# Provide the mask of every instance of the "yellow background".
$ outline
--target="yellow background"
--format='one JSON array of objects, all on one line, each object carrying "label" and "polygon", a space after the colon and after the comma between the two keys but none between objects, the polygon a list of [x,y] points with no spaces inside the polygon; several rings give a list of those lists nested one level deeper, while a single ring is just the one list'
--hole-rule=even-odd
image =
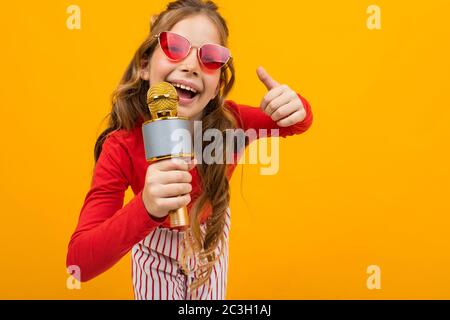
[{"label": "yellow background", "polygon": [[[450,299],[450,203],[450,93],[449,0],[430,0],[420,4],[403,1],[238,1],[219,0],[219,4],[231,30],[230,45],[237,69],[237,82],[230,99],[257,107],[266,91],[254,72],[260,64],[279,82],[287,84],[310,101],[314,114],[314,124],[307,133],[281,141],[280,172],[273,176],[261,176],[257,165],[245,165],[241,197],[241,167],[237,168],[232,180],[232,224],[228,298],[307,299],[385,299]],[[65,257],[69,238],[74,229],[92,175],[94,142],[104,125],[101,120],[110,111],[109,98],[136,49],[148,32],[149,17],[166,7],[166,1],[129,1],[115,2],[78,0],[77,1],[10,1],[3,3],[0,12],[1,54],[1,141],[0,299],[132,299],[130,256],[126,256],[110,270],[75,290],[66,289]],[[366,9],[371,3],[381,6],[382,30],[368,30]],[[68,30],[66,9],[71,3],[81,7],[81,30]],[[368,265],[378,265],[381,269],[381,290],[369,290],[366,286]],[[127,191],[127,201],[133,196]]]}]

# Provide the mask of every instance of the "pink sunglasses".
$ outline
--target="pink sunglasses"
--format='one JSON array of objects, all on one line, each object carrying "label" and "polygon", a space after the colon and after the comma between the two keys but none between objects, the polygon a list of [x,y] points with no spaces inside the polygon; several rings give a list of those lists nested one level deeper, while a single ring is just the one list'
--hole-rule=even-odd
[{"label": "pink sunglasses", "polygon": [[[167,58],[173,61],[180,61],[184,59],[189,55],[190,51],[193,47],[189,41],[189,40],[182,36],[172,32],[164,31],[155,36],[158,40],[160,46]],[[209,43],[201,46],[197,51],[198,58],[202,65],[208,69],[213,70],[217,70],[225,66],[231,58],[231,54],[228,48],[215,44],[209,44]]]}]

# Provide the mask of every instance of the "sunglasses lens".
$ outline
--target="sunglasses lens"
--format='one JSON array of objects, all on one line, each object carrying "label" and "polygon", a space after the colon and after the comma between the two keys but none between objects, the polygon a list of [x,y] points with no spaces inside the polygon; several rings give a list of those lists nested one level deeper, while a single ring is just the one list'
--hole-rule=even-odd
[{"label": "sunglasses lens", "polygon": [[205,44],[200,48],[199,52],[199,56],[201,61],[205,67],[209,69],[214,70],[218,69],[224,66],[228,61],[230,57],[230,53],[228,49],[224,47],[217,45],[209,44]]},{"label": "sunglasses lens", "polygon": [[167,32],[162,32],[159,38],[161,47],[163,51],[169,59],[176,60],[181,60],[185,58],[189,52],[190,46],[189,42],[184,38],[176,34]]}]

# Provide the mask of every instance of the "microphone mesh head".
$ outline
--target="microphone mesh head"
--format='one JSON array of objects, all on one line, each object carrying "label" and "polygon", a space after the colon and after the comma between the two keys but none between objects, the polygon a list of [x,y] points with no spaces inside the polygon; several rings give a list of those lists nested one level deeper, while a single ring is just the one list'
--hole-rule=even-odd
[{"label": "microphone mesh head", "polygon": [[147,102],[152,118],[157,118],[162,114],[167,114],[171,116],[177,116],[177,109],[179,98],[176,91],[175,87],[171,84],[167,82],[160,82],[150,87],[147,93]]}]

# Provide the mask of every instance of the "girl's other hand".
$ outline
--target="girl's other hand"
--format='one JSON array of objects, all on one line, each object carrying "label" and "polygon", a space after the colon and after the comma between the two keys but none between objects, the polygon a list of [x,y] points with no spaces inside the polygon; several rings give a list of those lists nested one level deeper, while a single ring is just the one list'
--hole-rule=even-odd
[{"label": "girl's other hand", "polygon": [[278,126],[285,127],[295,124],[304,120],[307,115],[302,102],[297,93],[288,86],[284,84],[280,84],[271,78],[271,76],[267,73],[263,67],[258,67],[256,71],[260,80],[266,87],[269,90],[262,100],[260,106],[263,111],[275,121],[276,121]]},{"label": "girl's other hand", "polygon": [[159,218],[166,217],[170,210],[174,210],[187,205],[192,200],[189,193],[193,190],[191,185],[192,177],[188,171],[192,169],[196,164],[195,158],[189,163],[182,159],[176,158],[162,160],[151,164],[147,167],[145,182],[142,194],[144,205],[150,215]]}]

